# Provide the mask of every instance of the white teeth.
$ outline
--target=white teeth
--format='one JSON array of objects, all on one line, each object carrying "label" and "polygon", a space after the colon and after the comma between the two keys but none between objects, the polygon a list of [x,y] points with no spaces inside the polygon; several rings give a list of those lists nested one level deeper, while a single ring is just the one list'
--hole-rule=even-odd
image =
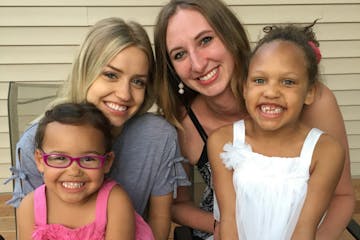
[{"label": "white teeth", "polygon": [[213,70],[206,75],[198,78],[200,79],[198,80],[204,81],[209,80],[211,78],[216,74],[217,70],[218,69],[215,69]]},{"label": "white teeth", "polygon": [[261,107],[261,111],[265,113],[272,114],[277,114],[282,112],[283,110],[283,108],[279,107],[266,105],[262,105]]},{"label": "white teeth", "polygon": [[124,106],[116,104],[111,102],[107,102],[106,105],[110,108],[116,111],[123,111],[127,110],[127,106]]},{"label": "white teeth", "polygon": [[63,182],[62,185],[63,187],[71,189],[80,188],[85,184],[82,182]]}]

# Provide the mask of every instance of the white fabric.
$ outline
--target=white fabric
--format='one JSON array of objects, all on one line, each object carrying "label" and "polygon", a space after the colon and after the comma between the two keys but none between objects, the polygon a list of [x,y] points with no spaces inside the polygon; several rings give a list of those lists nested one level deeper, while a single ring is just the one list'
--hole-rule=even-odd
[{"label": "white fabric", "polygon": [[[307,188],[307,183],[309,179],[309,169],[311,162],[313,151],[322,131],[314,128],[310,130],[303,145],[300,156],[292,158],[278,157],[268,157],[251,151],[251,146],[245,144],[245,129],[244,120],[234,123],[234,135],[233,144],[225,144],[224,151],[220,156],[228,169],[233,169],[233,181],[236,194],[236,206],[237,228],[240,240],[261,240],[265,239],[272,240],[283,240],[290,239],[294,230],[306,196]],[[219,220],[218,206],[215,198],[214,203],[214,217]]]}]

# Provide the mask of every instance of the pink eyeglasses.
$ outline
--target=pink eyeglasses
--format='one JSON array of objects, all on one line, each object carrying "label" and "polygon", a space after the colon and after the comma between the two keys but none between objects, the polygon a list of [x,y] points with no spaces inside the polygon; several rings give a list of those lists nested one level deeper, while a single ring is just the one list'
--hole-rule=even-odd
[{"label": "pink eyeglasses", "polygon": [[88,169],[98,169],[103,167],[104,163],[108,156],[108,154],[102,155],[86,155],[78,157],[72,157],[64,154],[52,153],[49,154],[42,151],[42,156],[44,161],[48,166],[56,168],[66,168],[70,166],[75,160],[81,168]]}]

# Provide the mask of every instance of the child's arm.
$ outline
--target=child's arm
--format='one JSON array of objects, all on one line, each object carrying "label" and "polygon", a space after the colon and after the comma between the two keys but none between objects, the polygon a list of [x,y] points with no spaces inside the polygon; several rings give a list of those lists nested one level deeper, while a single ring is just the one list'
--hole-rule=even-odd
[{"label": "child's arm", "polygon": [[307,195],[299,219],[292,237],[292,240],[307,239],[305,240],[315,239],[317,228],[320,221],[328,207],[342,173],[345,157],[345,152],[342,146],[333,138],[328,135],[324,134],[320,137],[313,154],[312,163],[310,169],[310,179],[309,179]]},{"label": "child's arm", "polygon": [[111,239],[134,240],[135,238],[135,211],[133,207],[130,199],[127,194],[120,186],[117,185],[112,188],[108,201],[107,216],[107,224],[105,238],[107,240]]},{"label": "child's arm", "polygon": [[219,129],[216,131],[208,138],[207,145],[208,156],[212,172],[212,177],[214,188],[215,195],[217,199],[219,207],[220,213],[220,238],[228,240],[233,239],[238,239],[235,210],[236,201],[236,197],[235,192],[233,185],[233,171],[226,169],[219,155],[223,152],[223,148],[224,144],[232,141],[232,125],[230,125]]},{"label": "child's arm", "polygon": [[17,225],[17,229],[18,239],[21,240],[32,239],[32,235],[34,228],[34,209],[33,192],[31,192],[22,200],[16,212]]},{"label": "child's arm", "polygon": [[171,222],[171,213],[172,195],[172,191],[171,193],[161,196],[152,196],[150,197],[149,220],[149,225],[150,225],[155,237],[155,239],[160,240],[167,240],[169,235]]}]

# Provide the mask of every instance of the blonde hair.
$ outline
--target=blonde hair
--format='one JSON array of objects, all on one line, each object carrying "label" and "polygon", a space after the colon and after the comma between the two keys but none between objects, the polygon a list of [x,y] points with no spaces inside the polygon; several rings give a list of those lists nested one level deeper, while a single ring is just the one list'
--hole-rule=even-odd
[{"label": "blonde hair", "polygon": [[158,93],[157,100],[157,105],[161,108],[161,112],[167,120],[178,128],[182,129],[180,122],[184,116],[181,110],[184,103],[189,106],[198,93],[193,91],[185,86],[185,93],[179,97],[177,90],[177,86],[180,80],[171,63],[166,46],[166,35],[169,18],[175,14],[178,9],[192,9],[201,13],[222,41],[228,51],[232,54],[235,64],[234,69],[234,73],[231,80],[231,88],[233,93],[239,100],[240,104],[243,104],[242,95],[242,82],[245,78],[246,68],[250,51],[250,45],[245,31],[242,25],[232,11],[220,0],[172,0],[163,7],[158,16],[154,33],[155,51],[157,66],[155,81],[155,85]]},{"label": "blonde hair", "polygon": [[137,114],[145,113],[153,104],[155,99],[154,94],[154,84],[155,64],[154,57],[150,41],[146,32],[142,26],[135,22],[126,22],[119,18],[112,17],[101,20],[94,24],[86,36],[72,65],[72,69],[68,77],[59,93],[57,98],[50,105],[50,107],[60,103],[69,102],[77,103],[86,102],[86,98],[88,90],[101,73],[103,68],[120,52],[124,49],[130,46],[134,46],[139,48],[146,54],[149,65],[148,79],[143,103]]}]

